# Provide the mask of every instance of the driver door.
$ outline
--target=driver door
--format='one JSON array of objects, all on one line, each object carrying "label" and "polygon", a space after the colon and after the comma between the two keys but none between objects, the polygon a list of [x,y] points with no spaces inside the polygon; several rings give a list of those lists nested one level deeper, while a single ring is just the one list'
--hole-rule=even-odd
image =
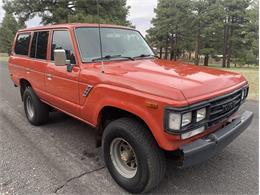
[{"label": "driver door", "polygon": [[[49,103],[67,113],[79,117],[80,112],[79,99],[79,94],[78,96],[79,91],[78,80],[80,69],[78,64],[76,63],[72,41],[70,33],[68,30],[62,30],[52,30],[51,49],[51,59],[47,66],[45,77],[46,90],[48,94],[49,98],[48,99]],[[66,53],[66,57],[74,66],[71,72],[67,72],[67,67],[64,63],[64,66],[56,66],[54,62],[54,49],[64,49]]]}]

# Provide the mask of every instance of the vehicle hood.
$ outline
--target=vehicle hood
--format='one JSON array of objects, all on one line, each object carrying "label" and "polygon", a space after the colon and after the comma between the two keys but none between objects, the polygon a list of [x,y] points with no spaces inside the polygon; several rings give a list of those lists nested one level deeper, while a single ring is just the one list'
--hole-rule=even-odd
[{"label": "vehicle hood", "polygon": [[174,98],[176,91],[181,92],[185,98],[191,102],[196,101],[196,98],[200,99],[206,99],[213,95],[217,95],[226,90],[237,88],[246,83],[246,81],[243,76],[237,73],[231,72],[200,66],[165,60],[157,59],[141,59],[143,60],[127,61],[121,61],[105,62],[104,66],[106,78],[115,78],[114,84],[139,90],[168,98]]}]

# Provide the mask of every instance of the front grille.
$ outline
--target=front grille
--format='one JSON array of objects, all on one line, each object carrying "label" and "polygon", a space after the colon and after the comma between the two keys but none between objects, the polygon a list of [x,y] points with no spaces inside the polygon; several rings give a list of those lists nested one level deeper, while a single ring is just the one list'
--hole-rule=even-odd
[{"label": "front grille", "polygon": [[230,94],[229,94],[211,101],[210,103],[209,114],[209,121],[208,123],[209,127],[226,119],[229,117],[239,109],[241,103],[241,99],[242,91],[240,90]]}]

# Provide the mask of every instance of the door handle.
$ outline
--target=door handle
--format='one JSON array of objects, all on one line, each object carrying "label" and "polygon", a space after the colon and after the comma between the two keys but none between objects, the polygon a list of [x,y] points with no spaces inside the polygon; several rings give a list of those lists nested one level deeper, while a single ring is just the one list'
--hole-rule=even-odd
[{"label": "door handle", "polygon": [[52,80],[52,74],[46,74],[48,80]]}]

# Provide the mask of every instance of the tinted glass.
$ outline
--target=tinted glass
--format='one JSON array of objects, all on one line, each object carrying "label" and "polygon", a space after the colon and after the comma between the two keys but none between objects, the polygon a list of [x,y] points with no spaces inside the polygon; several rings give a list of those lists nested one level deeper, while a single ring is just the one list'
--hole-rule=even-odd
[{"label": "tinted glass", "polygon": [[36,58],[41,59],[45,59],[47,58],[47,54],[48,38],[49,32],[47,31],[43,32],[38,32],[37,47],[36,54]]},{"label": "tinted glass", "polygon": [[38,34],[39,33],[35,32],[34,31],[31,45],[30,56],[30,57],[35,58],[36,44]]},{"label": "tinted glass", "polygon": [[19,34],[16,40],[15,49],[15,53],[21,55],[28,55],[30,40],[30,34],[28,33],[24,34],[26,33],[22,34]]},{"label": "tinted glass", "polygon": [[64,49],[66,53],[67,60],[71,60],[69,61],[73,64],[75,64],[75,59],[74,52],[70,38],[69,33],[68,31],[55,31],[53,32],[52,45],[51,56],[51,60],[54,60],[54,50],[57,49]]},{"label": "tinted glass", "polygon": [[34,32],[34,33],[31,46],[30,57],[36,58],[39,59],[46,59],[47,57],[48,38],[49,33],[48,31],[44,31],[40,32]]},{"label": "tinted glass", "polygon": [[[154,55],[152,50],[140,34],[140,33],[134,30],[123,29],[111,28],[101,28],[102,51],[104,56],[111,55],[109,56],[118,55],[132,57],[139,56],[143,54],[146,55]],[[99,37],[99,32],[98,28],[76,28],[76,34],[80,50],[81,56],[83,62],[91,62],[93,59],[101,57]]]}]

